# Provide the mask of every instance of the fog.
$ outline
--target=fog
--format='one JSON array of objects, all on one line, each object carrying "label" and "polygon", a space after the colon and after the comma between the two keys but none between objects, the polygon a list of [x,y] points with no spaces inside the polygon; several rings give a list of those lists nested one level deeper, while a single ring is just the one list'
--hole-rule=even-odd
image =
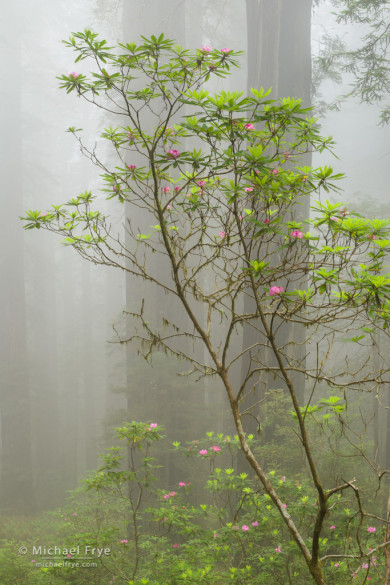
[{"label": "fog", "polygon": [[[98,466],[98,454],[112,443],[113,428],[131,420],[155,420],[165,425],[169,440],[192,441],[207,431],[233,432],[226,398],[215,380],[177,377],[187,368],[172,363],[172,358],[157,354],[150,367],[141,357],[136,346],[119,342],[132,334],[132,324],[124,313],[138,309],[142,297],[146,300],[151,322],[158,322],[162,315],[177,319],[181,313],[151,287],[137,283],[122,271],[88,263],[52,234],[42,231],[24,231],[19,218],[27,208],[43,211],[89,189],[99,194],[100,208],[109,209],[113,224],[122,236],[128,208],[112,200],[106,202],[98,170],[82,154],[72,134],[65,132],[70,125],[83,129],[87,143],[110,161],[115,157],[100,138],[102,128],[115,123],[109,116],[76,96],[59,90],[56,75],[90,71],[87,60],[74,65],[72,53],[60,41],[88,27],[112,44],[161,33],[190,49],[206,44],[246,51],[240,68],[227,79],[210,82],[213,91],[273,86],[272,97],[298,96],[306,106],[311,104],[312,59],[319,53],[323,32],[339,34],[358,45],[360,34],[337,24],[331,14],[332,4],[324,0],[314,7],[310,0],[276,0],[271,3],[243,0],[181,0],[90,0],[82,2],[42,0],[38,3],[5,4],[1,22],[2,87],[0,91],[2,132],[0,190],[2,200],[0,318],[0,509],[31,514],[61,506],[67,491],[75,488],[87,473]],[[388,218],[390,210],[390,128],[378,126],[379,108],[354,100],[343,102],[338,112],[319,110],[321,133],[334,136],[337,159],[327,154],[304,158],[301,164],[329,165],[346,174],[341,198],[349,204],[350,210]],[[326,80],[318,90],[327,103],[348,91],[349,78],[345,76],[342,85]],[[177,471],[168,450],[162,457],[166,482],[176,479]],[[148,224],[141,212],[134,221]],[[296,339],[302,339],[303,331],[295,330]],[[155,268],[164,274],[164,263]],[[240,376],[240,364],[235,375]]]}]

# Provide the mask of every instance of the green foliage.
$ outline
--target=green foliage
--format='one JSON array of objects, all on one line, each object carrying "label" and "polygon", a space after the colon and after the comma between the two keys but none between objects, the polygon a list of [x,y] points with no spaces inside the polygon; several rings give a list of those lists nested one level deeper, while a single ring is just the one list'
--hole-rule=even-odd
[{"label": "green foliage", "polygon": [[[299,554],[278,511],[274,507],[270,498],[247,473],[234,471],[240,447],[238,438],[210,432],[201,440],[174,447],[175,455],[190,458],[194,467],[207,470],[206,490],[199,505],[191,503],[191,492],[201,486],[188,482],[186,477],[172,490],[153,488],[149,471],[155,467],[150,451],[162,437],[163,430],[159,425],[131,422],[117,429],[117,438],[125,445],[109,449],[103,457],[103,466],[86,481],[87,491],[77,489],[67,510],[50,516],[51,530],[46,524],[45,544],[59,546],[63,552],[57,562],[64,565],[40,567],[41,554],[31,555],[32,546],[41,544],[36,525],[28,528],[29,538],[17,541],[3,541],[0,550],[0,577],[2,583],[30,583],[34,585],[95,584],[110,582],[120,585],[173,585],[215,583],[252,584],[285,583],[292,579],[295,585],[306,585],[308,577],[307,569]],[[381,583],[384,559],[383,548],[375,548],[380,542],[381,530],[374,519],[359,520],[357,501],[338,493],[334,497],[321,541],[327,584],[340,584],[355,574],[357,583],[361,584],[368,574],[376,585]],[[272,470],[267,475],[277,486],[285,510],[299,521],[303,536],[310,543],[310,528],[315,519],[318,503],[315,490],[309,482],[282,475]],[[83,556],[89,556],[96,566],[70,566],[81,561]],[[360,549],[348,535],[357,531],[360,538]],[[338,397],[331,397],[321,403],[333,405],[339,402]],[[26,555],[17,554],[22,541],[29,551]],[[256,449],[256,441],[253,437],[248,439],[252,448]],[[69,557],[67,553],[72,547],[78,549]]]}]

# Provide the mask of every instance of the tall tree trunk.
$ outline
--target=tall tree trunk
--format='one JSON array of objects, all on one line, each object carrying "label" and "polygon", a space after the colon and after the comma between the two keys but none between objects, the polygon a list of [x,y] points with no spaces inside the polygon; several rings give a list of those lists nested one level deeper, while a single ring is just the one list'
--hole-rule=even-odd
[{"label": "tall tree trunk", "polygon": [[[24,511],[33,509],[35,503],[34,488],[32,476],[30,398],[27,371],[27,360],[25,336],[25,301],[23,267],[23,237],[18,218],[23,212],[21,175],[20,171],[21,161],[20,90],[21,80],[20,67],[21,37],[18,29],[10,28],[8,19],[2,18],[1,35],[8,52],[3,52],[2,72],[7,82],[2,83],[1,102],[1,126],[3,135],[6,139],[1,158],[3,168],[0,173],[0,192],[2,196],[2,211],[3,215],[2,232],[6,244],[0,256],[0,268],[2,276],[0,288],[0,368],[1,376],[0,399],[1,450],[0,467],[0,505]],[[15,16],[11,20],[16,22],[16,13],[19,8],[8,6],[10,12],[15,11]]]},{"label": "tall tree trunk", "polygon": [[[271,2],[264,2],[256,0],[246,0],[248,40],[248,89],[263,87],[267,89],[272,87],[271,98],[294,97],[302,98],[304,106],[309,106],[311,99],[311,24],[312,0],[298,0],[294,2],[287,0],[275,0]],[[293,358],[304,367],[305,345],[304,347],[305,332],[302,327],[295,325],[285,325],[278,330],[279,340],[294,342],[295,346]],[[258,382],[257,387],[248,398],[245,405],[246,409],[264,399],[266,392],[271,389],[281,387],[281,383],[269,377]],[[258,335],[251,327],[244,327],[243,336],[243,347],[249,347],[258,341]],[[296,374],[293,380],[300,403],[304,401],[304,377]],[[309,201],[297,207],[294,219],[300,222],[309,216]],[[271,355],[263,350],[262,359],[271,366],[276,366]],[[248,430],[253,433],[257,430],[255,420],[250,423],[248,417]],[[244,377],[248,367],[248,358],[242,362],[242,376]],[[306,155],[300,162],[301,166],[310,164],[310,156]],[[273,434],[271,430],[262,435],[263,440],[266,440]],[[261,419],[263,414],[254,408],[253,413]],[[251,312],[251,302],[248,298],[246,312]]]}]

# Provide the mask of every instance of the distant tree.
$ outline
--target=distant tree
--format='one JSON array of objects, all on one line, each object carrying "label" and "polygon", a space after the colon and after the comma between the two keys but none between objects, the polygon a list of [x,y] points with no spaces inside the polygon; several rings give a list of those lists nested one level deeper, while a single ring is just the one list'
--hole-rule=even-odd
[{"label": "distant tree", "polygon": [[390,2],[386,0],[332,0],[336,10],[336,19],[338,23],[352,26],[354,31],[361,31],[361,45],[357,48],[353,48],[339,36],[325,34],[323,38],[323,47],[320,54],[317,58],[316,80],[318,85],[323,77],[329,77],[337,81],[341,81],[343,73],[352,75],[351,88],[345,95],[333,103],[332,107],[338,109],[343,99],[347,97],[357,97],[362,101],[380,106],[380,119],[383,124],[387,124],[390,120]]},{"label": "distant tree", "polygon": [[[125,270],[139,280],[139,308],[133,311],[134,326],[126,341],[135,345],[148,362],[157,350],[190,365],[188,375],[215,380],[225,391],[241,448],[259,483],[282,518],[316,585],[332,584],[335,559],[360,578],[363,570],[378,571],[373,556],[389,545],[388,534],[383,538],[385,522],[376,508],[371,512],[372,498],[387,470],[381,471],[364,451],[364,434],[351,417],[348,397],[377,391],[390,381],[387,355],[379,355],[377,366],[364,356],[364,349],[372,345],[377,328],[387,332],[390,315],[390,275],[380,275],[386,253],[390,250],[390,221],[351,216],[340,204],[322,200],[322,194],[337,189],[336,181],[341,178],[328,167],[313,169],[296,163],[309,151],[321,152],[332,147],[332,139],[320,137],[316,122],[295,98],[270,99],[265,89],[252,89],[248,98],[237,92],[209,93],[203,86],[211,76],[226,77],[239,54],[228,47],[215,49],[205,46],[190,52],[163,37],[143,38],[142,44],[120,44],[117,54],[92,32],[75,33],[66,44],[76,51],[77,60],[92,58],[98,70],[89,76],[73,72],[61,77],[61,87],[118,116],[118,126],[105,129],[102,134],[118,156],[115,167],[99,158],[98,148],[88,148],[77,129],[70,128],[85,155],[102,171],[103,194],[133,209],[124,227],[112,225],[107,215],[94,206],[97,196],[88,191],[43,213],[37,210],[28,211],[24,218],[26,229],[45,229],[59,235],[87,261]],[[288,403],[283,402],[284,416],[291,419],[291,437],[288,448],[301,451],[315,500],[315,518],[308,536],[303,536],[302,527],[287,510],[262,452],[252,451],[247,423],[255,417],[261,435],[261,422],[254,408],[243,407],[243,400],[252,390],[255,378],[272,374],[286,391]],[[317,445],[320,431],[335,453],[340,455],[340,440],[348,446],[348,459],[358,462],[352,468],[357,478],[338,478],[320,468],[326,452]],[[348,507],[343,527],[346,537],[333,551],[321,556],[326,526],[339,502]],[[175,311],[152,317],[142,289],[155,287],[170,298]],[[306,328],[307,356],[297,357],[295,339],[283,335],[284,325],[297,324]],[[313,195],[319,198],[312,204],[313,220],[294,220],[294,209]],[[367,521],[378,523],[378,539],[368,552],[360,546],[361,531],[377,532]],[[256,330],[256,339],[244,348],[240,342],[243,324]],[[299,375],[305,379],[309,397],[305,406],[298,403]],[[359,361],[351,361],[342,346],[346,338],[356,344]],[[353,412],[368,427],[364,407]],[[161,258],[167,268],[162,276],[154,258]],[[245,376],[236,376],[244,357],[247,364]],[[163,407],[173,411],[176,402],[173,395]],[[275,392],[263,398],[274,408]],[[245,310],[247,298],[252,299],[253,311]],[[131,159],[137,154],[143,163],[135,165]],[[183,106],[185,114],[176,125]]]}]

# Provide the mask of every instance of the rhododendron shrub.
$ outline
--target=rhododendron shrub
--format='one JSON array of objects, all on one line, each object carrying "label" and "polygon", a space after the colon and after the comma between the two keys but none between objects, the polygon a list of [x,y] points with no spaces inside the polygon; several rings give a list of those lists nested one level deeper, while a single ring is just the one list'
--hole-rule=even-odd
[{"label": "rhododendron shrub", "polygon": [[[310,580],[320,585],[332,582],[333,556],[324,554],[328,520],[341,493],[362,503],[358,508],[359,528],[347,536],[358,541],[368,512],[358,487],[363,442],[348,421],[347,402],[354,391],[382,393],[388,378],[388,358],[381,354],[374,363],[365,357],[356,365],[347,358],[336,361],[345,340],[368,347],[376,347],[376,329],[388,332],[390,279],[384,270],[385,254],[390,251],[389,220],[367,219],[349,212],[328,193],[338,190],[337,181],[342,177],[329,167],[315,169],[301,166],[302,155],[332,148],[332,140],[321,136],[312,114],[295,97],[270,100],[265,89],[252,89],[247,97],[239,91],[210,94],[206,82],[212,77],[225,77],[237,63],[238,52],[231,49],[205,46],[189,51],[160,36],[112,48],[90,31],[74,34],[66,44],[76,52],[77,60],[92,59],[95,69],[90,75],[63,74],[60,87],[110,111],[117,123],[101,133],[117,157],[116,165],[99,158],[98,148],[89,149],[79,129],[70,128],[85,155],[103,172],[100,193],[82,192],[64,205],[56,204],[44,215],[39,210],[26,212],[24,227],[45,229],[58,234],[83,257],[92,262],[118,268],[167,293],[178,308],[176,320],[168,310],[158,325],[150,322],[142,297],[139,311],[133,311],[134,329],[127,342],[139,344],[139,351],[149,360],[156,349],[188,362],[193,375],[218,379],[224,389],[243,454],[270,506],[285,528],[284,540],[273,543],[273,554],[282,560],[290,543],[306,565]],[[248,436],[253,420],[261,431],[268,398],[272,395],[272,377],[288,396],[293,430],[289,447],[301,450],[306,469],[317,496],[308,536],[293,508],[283,501],[281,484],[267,473],[267,462],[251,448]],[[338,421],[357,463],[356,473],[343,480],[320,472],[321,450],[312,449],[317,434],[309,434],[309,423],[316,420],[326,435],[330,419]],[[126,206],[127,219],[125,227],[115,225],[96,203],[101,194]],[[376,460],[365,471],[372,476],[372,491],[378,490],[383,471]],[[251,534],[253,518],[245,518],[238,532],[241,539]],[[213,444],[197,450],[202,460],[218,456]],[[366,408],[360,411],[364,430],[372,421]],[[155,260],[155,253],[166,262],[163,277]],[[302,211],[310,201],[312,217],[302,220]],[[365,564],[366,548],[358,546],[359,563]],[[338,565],[349,562],[343,549]],[[256,582],[243,575],[241,582]],[[237,365],[241,364],[241,378],[237,377]],[[189,351],[182,339],[191,340]]]},{"label": "rhododendron shrub", "polygon": [[[62,560],[71,559],[74,565],[61,564],[61,557],[57,558],[58,566],[34,567],[32,561],[40,562],[39,555],[26,554],[15,564],[12,543],[4,543],[0,553],[0,574],[5,584],[23,576],[24,582],[39,585],[47,580],[53,585],[59,585],[68,579],[74,585],[111,583],[123,585],[148,582],[154,585],[179,583],[224,585],[228,582],[261,585],[272,583],[288,583],[292,577],[294,585],[307,585],[307,572],[304,560],[296,552],[296,546],[289,536],[288,530],[270,497],[251,474],[235,471],[237,457],[241,450],[239,437],[210,432],[203,438],[183,444],[175,442],[173,456],[179,469],[183,466],[183,457],[190,459],[194,472],[194,481],[180,481],[163,488],[156,478],[158,467],[153,457],[156,443],[164,439],[161,425],[142,422],[133,422],[116,429],[118,445],[107,450],[103,456],[100,468],[87,479],[86,486],[72,493],[67,509],[51,515],[51,532],[46,527],[46,537],[50,534],[63,553]],[[384,549],[377,546],[377,530],[383,535],[385,528],[373,526],[370,518],[361,523],[347,495],[338,493],[332,513],[333,524],[327,519],[324,526],[322,552],[329,559],[327,573],[328,583],[345,583],[353,573],[353,582],[362,585],[367,579],[376,585],[383,584]],[[270,470],[268,476],[277,487],[286,510],[297,519],[305,539],[310,540],[311,523],[315,522],[318,500],[310,483]],[[85,547],[109,550],[109,554],[96,555],[94,567],[82,566]],[[346,532],[360,530],[360,543],[365,555],[361,558],[358,544],[346,538]],[[17,546],[23,545],[30,552],[38,536],[31,534],[31,538],[21,539]],[[254,437],[247,437],[253,451],[261,445]],[[79,549],[70,554],[65,553],[77,543]],[[199,455],[199,447],[208,453],[207,457]],[[197,493],[198,502],[194,505],[193,492]]]}]

